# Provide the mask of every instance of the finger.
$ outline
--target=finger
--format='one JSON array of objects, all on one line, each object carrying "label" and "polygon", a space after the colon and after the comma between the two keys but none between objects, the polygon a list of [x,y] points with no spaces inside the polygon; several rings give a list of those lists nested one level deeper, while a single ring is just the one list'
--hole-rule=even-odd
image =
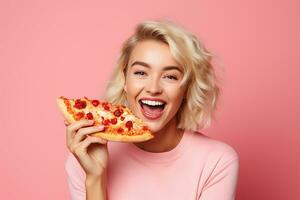
[{"label": "finger", "polygon": [[101,138],[97,137],[87,136],[87,138],[80,143],[78,145],[75,151],[75,154],[79,157],[86,155],[87,151],[87,149],[92,143],[96,143],[106,145],[107,143],[107,141]]},{"label": "finger", "polygon": [[77,144],[78,143],[84,139],[87,135],[94,133],[99,132],[104,130],[104,126],[102,125],[95,127],[80,128],[75,135],[73,139],[73,143]]},{"label": "finger", "polygon": [[71,124],[67,127],[67,133],[66,138],[67,136],[67,141],[70,141],[77,131],[79,129],[83,127],[90,126],[94,124],[94,120],[89,120],[83,119],[85,120],[80,120],[75,122]]},{"label": "finger", "polygon": [[71,124],[66,120],[64,120],[64,124],[67,126]]}]

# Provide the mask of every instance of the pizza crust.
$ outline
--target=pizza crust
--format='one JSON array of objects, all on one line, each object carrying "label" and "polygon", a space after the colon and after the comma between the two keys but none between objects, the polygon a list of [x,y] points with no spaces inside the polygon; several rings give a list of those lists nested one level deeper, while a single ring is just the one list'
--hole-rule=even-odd
[{"label": "pizza crust", "polygon": [[110,141],[133,142],[140,142],[148,140],[154,137],[151,134],[147,133],[140,135],[130,135],[132,136],[117,134],[110,132],[98,132],[96,133],[91,134],[91,136],[99,137],[103,139],[109,140]]},{"label": "pizza crust", "polygon": [[64,103],[64,100],[60,98],[57,99],[57,104],[59,109],[63,115],[64,118],[70,123],[74,123],[76,121],[71,114],[69,114],[66,107]]}]

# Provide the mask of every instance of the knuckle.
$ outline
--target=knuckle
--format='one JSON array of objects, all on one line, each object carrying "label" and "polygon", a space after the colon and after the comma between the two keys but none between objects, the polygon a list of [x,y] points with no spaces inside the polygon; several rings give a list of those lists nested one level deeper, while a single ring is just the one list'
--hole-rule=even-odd
[{"label": "knuckle", "polygon": [[86,142],[89,144],[93,143],[94,142],[95,142],[94,138],[90,136],[87,136],[86,138]]},{"label": "knuckle", "polygon": [[84,135],[85,131],[83,129],[79,129],[77,132],[78,135]]},{"label": "knuckle", "polygon": [[78,147],[74,149],[74,153],[77,155],[81,155],[82,151],[83,150],[79,147]]},{"label": "knuckle", "polygon": [[71,126],[67,126],[66,131],[67,133],[71,133],[72,131],[72,130]]},{"label": "knuckle", "polygon": [[68,148],[70,152],[75,153],[76,147],[77,146],[73,145],[70,141],[67,145]]},{"label": "knuckle", "polygon": [[71,144],[68,140],[66,143],[66,144],[69,149],[71,148]]},{"label": "knuckle", "polygon": [[96,142],[97,140],[97,138],[89,136],[89,138],[88,138],[90,142]]}]

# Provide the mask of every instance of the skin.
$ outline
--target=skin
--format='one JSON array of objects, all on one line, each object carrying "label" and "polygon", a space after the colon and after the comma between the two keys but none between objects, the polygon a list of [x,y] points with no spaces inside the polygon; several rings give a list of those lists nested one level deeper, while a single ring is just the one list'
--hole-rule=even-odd
[{"label": "skin", "polygon": [[[173,58],[167,44],[153,40],[146,40],[138,43],[133,50],[130,57],[126,74],[126,81],[124,87],[127,97],[128,105],[135,115],[141,118],[154,134],[156,136],[152,140],[134,144],[145,151],[154,152],[162,152],[171,150],[178,144],[182,137],[183,131],[176,129],[176,114],[182,102],[186,90],[185,86],[181,87],[180,83],[183,77],[183,69]],[[164,109],[163,115],[159,119],[153,120],[148,119],[142,114],[141,107],[139,103],[140,99],[145,97],[162,99],[167,103]]]},{"label": "skin", "polygon": [[67,126],[66,133],[67,146],[70,151],[76,158],[82,167],[86,174],[86,179],[85,183],[86,189],[86,200],[104,200],[107,198],[106,187],[106,180],[108,157],[107,141],[97,137],[88,136],[90,134],[104,130],[104,126],[97,127],[93,126],[94,122],[93,120],[79,120],[69,125],[65,120],[65,125]]},{"label": "skin", "polygon": [[[126,81],[124,87],[127,97],[129,107],[136,116],[140,117],[155,135],[154,139],[145,142],[135,143],[136,146],[146,151],[153,152],[164,152],[173,149],[180,141],[183,135],[183,131],[176,129],[176,114],[182,102],[186,90],[186,86],[180,86],[180,82],[183,77],[183,68],[173,59],[167,44],[153,40],[146,40],[138,43],[131,53],[126,74]],[[88,200],[97,199],[106,199],[106,178],[108,158],[107,141],[100,138],[89,136],[89,134],[105,130],[103,126],[95,127],[92,120],[80,120],[71,124],[65,123],[67,127],[66,132],[66,137],[68,149],[76,158],[86,173],[86,192]],[[138,100],[145,97],[158,98],[163,100],[167,103],[164,109],[163,115],[158,119],[152,120],[148,119],[142,114],[140,105]]]}]

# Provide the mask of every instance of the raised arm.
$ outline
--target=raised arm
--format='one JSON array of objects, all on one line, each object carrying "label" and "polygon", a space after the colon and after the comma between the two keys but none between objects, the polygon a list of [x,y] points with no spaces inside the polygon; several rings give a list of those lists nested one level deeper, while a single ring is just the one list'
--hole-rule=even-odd
[{"label": "raised arm", "polygon": [[108,158],[107,141],[100,138],[96,137],[89,136],[89,134],[105,130],[104,129],[104,126],[97,126],[99,127],[91,126],[95,123],[91,120],[80,120],[70,124],[66,124],[67,126],[66,134],[67,138],[67,144],[68,148],[73,155],[68,157],[66,164],[66,169],[68,177],[68,183],[71,196],[72,200],[106,200],[106,174]]}]

